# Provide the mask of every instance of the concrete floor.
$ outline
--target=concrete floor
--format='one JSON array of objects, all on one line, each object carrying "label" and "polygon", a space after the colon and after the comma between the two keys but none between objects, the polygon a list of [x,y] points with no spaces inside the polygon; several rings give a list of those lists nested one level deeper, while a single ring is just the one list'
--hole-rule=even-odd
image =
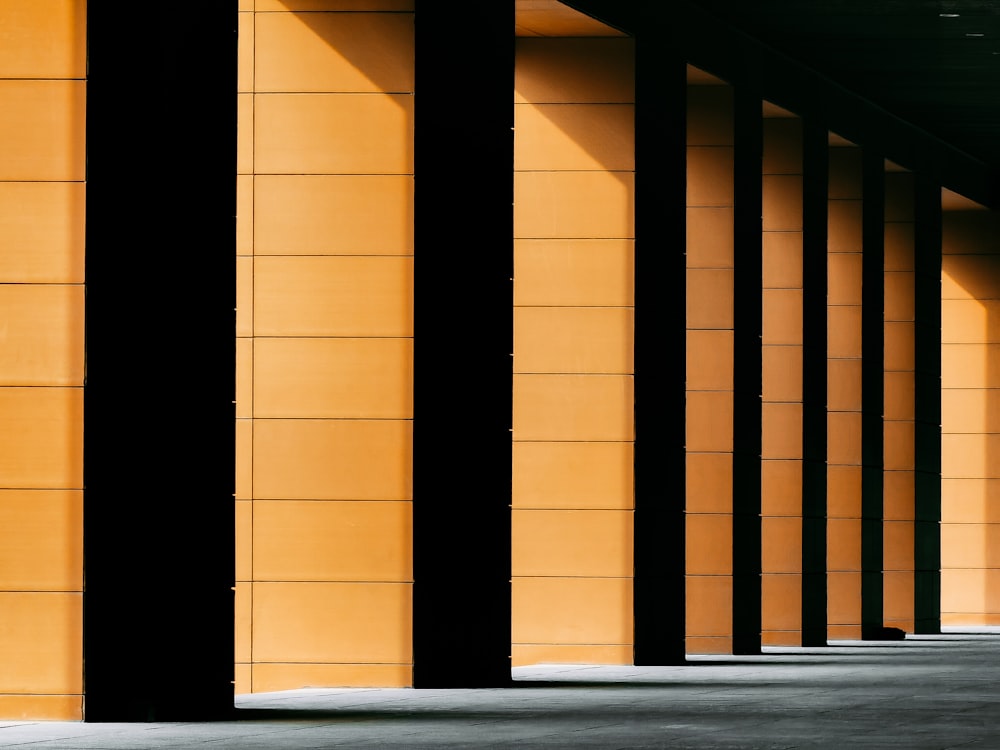
[{"label": "concrete floor", "polygon": [[693,657],[686,666],[646,668],[575,665],[553,665],[514,669],[516,688],[483,690],[313,689],[237,697],[236,706],[246,712],[245,720],[201,723],[91,724],[71,722],[0,722],[0,747],[81,749],[208,748],[473,748],[813,748],[1000,749],[1000,633],[949,632],[938,636],[910,636],[904,641],[876,643],[839,640],[824,648],[769,648],[759,657]]}]

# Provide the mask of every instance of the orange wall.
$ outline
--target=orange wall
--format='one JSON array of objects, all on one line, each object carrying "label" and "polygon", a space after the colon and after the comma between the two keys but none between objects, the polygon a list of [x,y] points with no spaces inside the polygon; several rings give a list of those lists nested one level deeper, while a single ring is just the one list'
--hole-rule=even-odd
[{"label": "orange wall", "polygon": [[84,351],[84,281],[86,6],[84,0],[6,0],[0,6],[0,196],[0,318],[4,323],[0,342],[0,632],[0,716],[10,718],[80,719],[82,715],[82,454]]},{"label": "orange wall", "polygon": [[943,625],[1000,625],[1000,510],[1000,395],[1000,216],[944,190],[943,205],[942,332],[942,433],[941,616]]},{"label": "orange wall", "polygon": [[799,645],[801,641],[802,576],[802,228],[802,122],[796,117],[765,117],[763,128],[763,314],[762,533],[762,644],[767,645]]},{"label": "orange wall", "polygon": [[404,686],[411,683],[411,513],[412,391],[413,13],[412,3],[393,0],[358,3],[331,0],[243,0],[240,15],[237,282],[237,692],[262,691],[322,685]]},{"label": "orange wall", "polygon": [[902,171],[888,171],[885,176],[884,285],[884,408],[883,593],[884,624],[914,632],[914,527],[915,417],[914,332],[915,297],[914,250],[914,174]]},{"label": "orange wall", "polygon": [[633,255],[634,116],[633,45],[627,38],[517,38],[515,74],[515,225],[512,577],[512,664],[547,662],[632,663]]},{"label": "orange wall", "polygon": [[859,148],[837,142],[829,150],[828,257],[828,621],[828,638],[861,638],[861,407],[862,191],[862,154]]},{"label": "orange wall", "polygon": [[686,499],[686,646],[689,653],[729,653],[732,649],[732,552],[733,336],[733,97],[731,88],[723,85],[689,85],[687,125],[687,404],[686,428],[687,474]]}]

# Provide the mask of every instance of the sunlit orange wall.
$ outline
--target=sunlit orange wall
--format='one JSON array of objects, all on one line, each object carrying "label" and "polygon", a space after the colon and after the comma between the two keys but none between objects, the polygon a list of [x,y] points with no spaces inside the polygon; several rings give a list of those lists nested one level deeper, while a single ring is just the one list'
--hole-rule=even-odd
[{"label": "sunlit orange wall", "polygon": [[237,692],[262,691],[324,685],[404,686],[411,683],[412,236],[414,63],[412,2],[386,0],[242,0],[239,33],[237,471]]},{"label": "sunlit orange wall", "polygon": [[0,423],[0,718],[81,719],[82,710],[82,452],[84,353],[84,284],[86,7],[84,0],[6,0],[0,4],[0,248]]},{"label": "sunlit orange wall", "polygon": [[942,435],[941,616],[943,625],[1000,625],[1000,450],[1000,286],[1000,216],[945,190],[943,204],[942,344]]},{"label": "sunlit orange wall", "polygon": [[861,607],[861,357],[862,247],[862,157],[860,148],[836,142],[829,151],[828,252],[828,582],[828,634],[831,639],[860,637]]},{"label": "sunlit orange wall", "polygon": [[512,664],[543,662],[632,663],[633,250],[634,120],[633,42],[626,38],[520,38],[516,39],[514,199],[515,254],[512,572]]},{"label": "sunlit orange wall", "polygon": [[884,283],[884,397],[883,594],[884,624],[914,632],[914,517],[915,428],[914,295],[915,285],[914,260],[914,174],[902,171],[888,171],[885,176]]},{"label": "sunlit orange wall", "polygon": [[799,645],[801,641],[802,574],[802,225],[802,122],[796,117],[765,117],[763,128],[763,320],[762,524],[762,643],[766,645]]},{"label": "sunlit orange wall", "polygon": [[686,497],[686,646],[689,653],[729,653],[732,648],[732,555],[733,337],[733,89],[723,85],[699,85],[688,86],[687,143],[687,407],[686,426],[687,474]]}]

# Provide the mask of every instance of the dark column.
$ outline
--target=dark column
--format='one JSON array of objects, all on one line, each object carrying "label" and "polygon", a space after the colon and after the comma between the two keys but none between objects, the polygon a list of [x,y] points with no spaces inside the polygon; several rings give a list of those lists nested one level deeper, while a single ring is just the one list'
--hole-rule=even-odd
[{"label": "dark column", "polygon": [[733,475],[733,649],[736,654],[759,653],[761,644],[761,519],[762,329],[762,160],[763,140],[761,99],[751,86],[737,86],[735,90],[734,211],[734,302]]},{"label": "dark column", "polygon": [[510,680],[510,548],[512,367],[513,3],[470,3],[461,5],[421,0],[416,9],[414,385],[414,577],[413,632],[415,688],[504,686]]},{"label": "dark column", "polygon": [[862,306],[862,505],[861,534],[862,599],[861,614],[862,638],[881,638],[883,622],[883,457],[884,439],[883,416],[884,392],[884,159],[877,153],[865,148],[863,159],[863,209]]},{"label": "dark column", "polygon": [[234,463],[234,313],[237,2],[201,5],[195,14],[156,5],[90,2],[88,9],[89,44],[86,267],[87,364],[84,431],[85,719],[97,722],[208,719],[230,714],[233,703]]},{"label": "dark column", "polygon": [[803,122],[803,409],[802,520],[802,646],[827,645],[827,531],[826,527],[827,505],[827,289],[828,263],[827,256],[828,150],[828,130],[809,118]]},{"label": "dark column", "polygon": [[941,448],[941,190],[935,182],[918,176],[916,181],[915,214],[915,515],[914,605],[915,633],[940,633],[940,586]]},{"label": "dark column", "polygon": [[665,51],[657,36],[637,38],[636,123],[635,403],[636,434],[634,466],[634,658],[637,665],[683,663],[685,656],[685,371],[686,329],[685,203],[686,177],[685,136],[686,66],[683,60]]}]

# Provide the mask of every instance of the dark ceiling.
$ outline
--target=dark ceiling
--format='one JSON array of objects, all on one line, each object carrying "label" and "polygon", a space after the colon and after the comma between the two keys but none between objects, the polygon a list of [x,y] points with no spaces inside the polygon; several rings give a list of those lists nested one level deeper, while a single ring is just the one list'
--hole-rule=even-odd
[{"label": "dark ceiling", "polygon": [[994,208],[1000,208],[1000,0],[560,0],[641,39],[646,29],[696,64],[734,84],[751,67],[763,71],[764,95],[799,114],[814,114],[842,131],[838,134],[878,150],[902,166],[932,175],[942,184]]}]

